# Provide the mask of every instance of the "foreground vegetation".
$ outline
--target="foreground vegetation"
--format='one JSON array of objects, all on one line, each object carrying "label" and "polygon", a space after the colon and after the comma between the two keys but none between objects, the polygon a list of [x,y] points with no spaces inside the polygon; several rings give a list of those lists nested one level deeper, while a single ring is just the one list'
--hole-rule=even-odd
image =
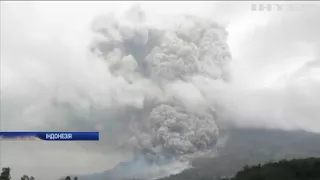
[{"label": "foreground vegetation", "polygon": [[[271,162],[264,165],[246,166],[233,177],[232,178],[224,177],[209,177],[199,176],[199,174],[193,174],[189,176],[180,176],[174,175],[167,178],[161,180],[167,179],[174,180],[320,180],[320,158],[308,158],[306,159],[302,159],[284,160],[277,162]],[[0,176],[0,180],[11,180],[10,172],[10,168],[2,168],[2,172]],[[23,175],[20,180],[35,180],[35,178],[31,176]],[[71,176],[67,176],[64,180],[71,180]],[[79,179],[76,176],[74,179],[75,180]]]},{"label": "foreground vegetation", "polygon": [[[2,168],[2,171],[0,175],[0,180],[11,180],[11,169],[8,167],[4,168]],[[34,180],[36,179],[32,176],[29,177],[28,175],[23,175],[21,178],[21,180]],[[72,177],[68,176],[62,179],[60,180],[71,180],[71,178]],[[77,176],[76,178],[75,176],[73,180],[78,180]]]},{"label": "foreground vegetation", "polygon": [[302,131],[289,131],[275,130],[253,129],[229,129],[227,130],[229,137],[225,145],[220,149],[219,156],[211,158],[200,158],[193,161],[191,165],[195,168],[188,169],[174,176],[163,178],[163,180],[200,180],[213,179],[213,177],[229,177],[233,176],[247,165],[248,166],[252,166],[260,164],[265,164],[269,162],[278,162],[285,159],[287,160],[296,159],[305,159],[311,157],[315,157],[320,158],[320,134],[311,133]]},{"label": "foreground vegetation", "polygon": [[284,160],[278,162],[268,163],[262,166],[260,165],[248,167],[249,166],[245,167],[242,171],[238,172],[233,180],[320,180],[320,158],[310,158],[306,159],[296,159],[288,161]]},{"label": "foreground vegetation", "polygon": [[271,162],[264,165],[246,166],[233,177],[227,178],[229,177],[218,177],[206,176],[202,174],[189,174],[184,176],[178,175],[173,175],[167,178],[160,179],[162,180],[320,180],[320,158],[308,158],[306,159],[283,160],[278,162]]}]

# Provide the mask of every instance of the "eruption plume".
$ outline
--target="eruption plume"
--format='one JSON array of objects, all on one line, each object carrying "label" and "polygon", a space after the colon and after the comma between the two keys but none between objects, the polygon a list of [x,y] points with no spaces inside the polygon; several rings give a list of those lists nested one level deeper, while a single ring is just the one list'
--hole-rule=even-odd
[{"label": "eruption plume", "polygon": [[[100,138],[99,142],[36,142],[32,143],[16,142],[1,142],[1,163],[14,169],[15,176],[28,173],[43,179],[56,179],[67,174],[88,174],[90,180],[133,178],[146,179],[177,173],[188,166],[189,162],[200,156],[215,155],[228,139],[227,130],[230,126],[257,128],[302,129],[308,131],[319,132],[319,104],[320,100],[319,61],[319,21],[315,21],[315,17],[320,17],[319,11],[314,8],[306,11],[267,13],[248,12],[250,4],[210,3],[197,2],[183,3],[140,3],[145,10],[135,6],[122,15],[116,14],[126,8],[126,3],[105,2],[63,3],[54,2],[42,3],[27,3],[1,2],[1,131],[100,131]],[[230,33],[230,38],[224,27],[210,20],[199,16],[214,18],[225,25]],[[94,17],[110,10],[116,13]],[[228,45],[231,46],[234,61],[230,63],[231,57]],[[182,16],[178,15],[185,12],[196,15]],[[101,175],[95,179],[96,172]],[[88,29],[91,21],[93,25]]]},{"label": "eruption plume", "polygon": [[[130,115],[129,130],[132,135],[125,145],[132,148],[137,155],[143,154],[148,161],[155,162],[162,158],[167,159],[176,159],[182,161],[187,161],[205,152],[212,152],[219,138],[219,131],[214,110],[206,104],[203,96],[191,82],[191,78],[195,76],[203,76],[213,80],[228,81],[229,77],[227,67],[231,58],[226,41],[227,33],[224,28],[213,22],[189,16],[184,17],[185,22],[177,28],[158,29],[148,25],[143,11],[137,6],[128,11],[126,23],[121,23],[111,16],[98,17],[93,23],[92,29],[96,36],[91,47],[92,52],[105,61],[111,73],[115,76],[124,78],[126,82],[133,86],[144,80],[149,81],[149,85],[158,88],[160,93],[156,95],[144,94],[143,108],[138,109]],[[192,93],[184,96],[179,94],[183,87],[194,89]],[[197,110],[189,106],[198,101],[202,106]],[[187,99],[193,96],[194,92],[198,93],[196,100],[188,103]]]}]

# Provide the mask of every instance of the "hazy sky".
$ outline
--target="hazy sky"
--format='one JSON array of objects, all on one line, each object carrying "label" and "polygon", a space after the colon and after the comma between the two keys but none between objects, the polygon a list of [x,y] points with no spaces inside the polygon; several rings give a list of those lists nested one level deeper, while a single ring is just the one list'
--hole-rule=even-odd
[{"label": "hazy sky", "polygon": [[[219,102],[225,107],[221,113],[223,117],[236,123],[241,126],[254,126],[292,128],[299,128],[307,130],[320,132],[320,35],[320,10],[293,12],[251,12],[250,3],[184,2],[149,2],[140,4],[150,18],[156,24],[174,23],[176,17],[182,14],[190,14],[209,18],[217,21],[225,25],[229,33],[228,41],[233,58],[231,65],[231,70],[233,77],[231,84],[217,87],[213,84],[203,87],[202,91],[215,103]],[[89,31],[89,24],[96,15],[107,14],[113,11],[120,14],[135,2],[5,2],[1,2],[1,130],[31,130],[40,124],[47,125],[45,120],[37,112],[46,106],[47,99],[55,95],[64,100],[75,102],[86,107],[85,102],[77,101],[72,90],[68,91],[69,86],[94,94],[92,98],[103,105],[108,101],[108,92],[113,90],[112,83],[116,83],[105,69],[104,64],[89,60],[86,49],[91,39]],[[38,179],[55,178],[68,173],[87,173],[103,171],[113,166],[123,157],[116,153],[104,153],[87,150],[73,143],[13,142],[1,142],[0,166],[13,166],[13,178],[26,173],[34,176]],[[212,95],[212,91],[222,89],[221,95]],[[58,91],[60,86],[66,86],[63,92]],[[57,123],[65,123],[57,120]]]}]

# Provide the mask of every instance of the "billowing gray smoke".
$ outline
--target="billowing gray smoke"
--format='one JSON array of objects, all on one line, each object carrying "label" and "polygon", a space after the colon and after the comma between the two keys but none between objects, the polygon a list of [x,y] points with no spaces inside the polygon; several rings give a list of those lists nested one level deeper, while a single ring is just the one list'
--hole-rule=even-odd
[{"label": "billowing gray smoke", "polygon": [[[160,93],[151,95],[145,92],[142,107],[133,107],[127,116],[130,137],[124,146],[133,150],[139,156],[143,155],[148,161],[157,162],[161,159],[174,159],[185,161],[208,152],[213,152],[219,137],[219,129],[216,123],[215,111],[206,104],[200,92],[201,104],[200,108],[193,108],[185,99],[177,96],[176,87],[188,88],[191,83],[191,78],[195,76],[203,76],[214,80],[229,81],[227,66],[231,58],[226,41],[227,33],[224,28],[211,21],[188,16],[184,17],[185,22],[174,28],[156,28],[148,25],[144,12],[137,6],[128,11],[125,22],[119,21],[112,16],[100,16],[94,20],[92,29],[96,36],[91,46],[92,52],[105,61],[109,70],[114,76],[122,78],[133,87],[143,81],[151,82],[143,88],[158,88]],[[128,109],[127,105],[118,108]]]},{"label": "billowing gray smoke", "polygon": [[[101,172],[121,162],[127,162],[117,167],[121,174],[152,170],[160,172],[165,169],[174,173],[168,164],[175,162],[178,170],[180,161],[188,160],[206,154],[214,154],[216,147],[223,142],[222,132],[214,121],[219,120],[219,126],[226,122],[243,127],[295,128],[319,132],[319,107],[320,97],[319,68],[315,60],[319,60],[319,21],[314,21],[320,11],[313,11],[265,13],[249,12],[250,4],[225,4],[221,6],[194,3],[190,4],[162,3],[142,6],[154,11],[147,15],[138,8],[131,8],[122,20],[117,16],[96,17],[90,32],[95,36],[93,42],[86,28],[94,16],[109,10],[120,11],[124,4],[112,5],[114,3],[1,3],[1,131],[100,131],[100,142],[37,142],[33,143],[1,142],[1,165],[12,167],[18,178],[22,174],[31,174],[40,179],[69,174]],[[218,20],[227,18],[231,36],[230,41],[235,61],[231,63],[232,83],[225,83],[229,78],[228,63],[230,57],[226,43],[227,34],[223,28],[209,20],[188,16],[181,17],[179,11],[184,13],[193,11],[198,16],[210,16]],[[88,45],[91,41],[91,53],[87,56]],[[165,14],[158,15],[154,10],[158,10]],[[145,170],[147,166],[154,168]]]}]

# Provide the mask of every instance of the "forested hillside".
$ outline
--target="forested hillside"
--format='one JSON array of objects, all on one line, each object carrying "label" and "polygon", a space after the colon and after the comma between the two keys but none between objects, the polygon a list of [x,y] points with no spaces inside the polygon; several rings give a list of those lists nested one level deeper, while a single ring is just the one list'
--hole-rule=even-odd
[{"label": "forested hillside", "polygon": [[312,133],[300,131],[265,130],[259,129],[233,129],[229,131],[229,138],[224,148],[221,149],[219,157],[213,158],[204,158],[195,160],[193,163],[194,168],[186,170],[179,174],[164,178],[161,180],[203,180],[221,177],[229,177],[234,175],[246,165],[250,166],[251,165],[264,164],[271,161],[278,161],[284,159],[304,158],[313,157],[320,157],[320,135]]},{"label": "forested hillside", "polygon": [[283,160],[278,162],[268,163],[262,166],[260,165],[250,167],[246,167],[241,171],[236,174],[235,178],[230,180],[320,180],[320,158],[309,158],[307,159],[296,159],[289,161]]},{"label": "forested hillside", "polygon": [[[184,171],[178,174],[167,177],[159,180],[220,180],[224,179],[231,180],[314,180],[320,180],[319,171],[320,173],[320,135],[312,133],[300,131],[267,130],[255,129],[228,129],[229,137],[225,145],[220,151],[219,156],[214,158],[206,158],[198,159],[193,162],[193,168]],[[3,168],[0,176],[0,180],[10,180],[10,168]],[[37,179],[31,176],[23,175],[20,180],[30,180]],[[90,180],[92,176],[83,176],[78,180]],[[72,177],[68,176],[62,180],[78,179],[77,177]],[[99,176],[101,180],[120,180],[118,179],[107,179]],[[112,173],[112,169],[107,172]],[[285,160],[297,159],[290,161]]]}]

